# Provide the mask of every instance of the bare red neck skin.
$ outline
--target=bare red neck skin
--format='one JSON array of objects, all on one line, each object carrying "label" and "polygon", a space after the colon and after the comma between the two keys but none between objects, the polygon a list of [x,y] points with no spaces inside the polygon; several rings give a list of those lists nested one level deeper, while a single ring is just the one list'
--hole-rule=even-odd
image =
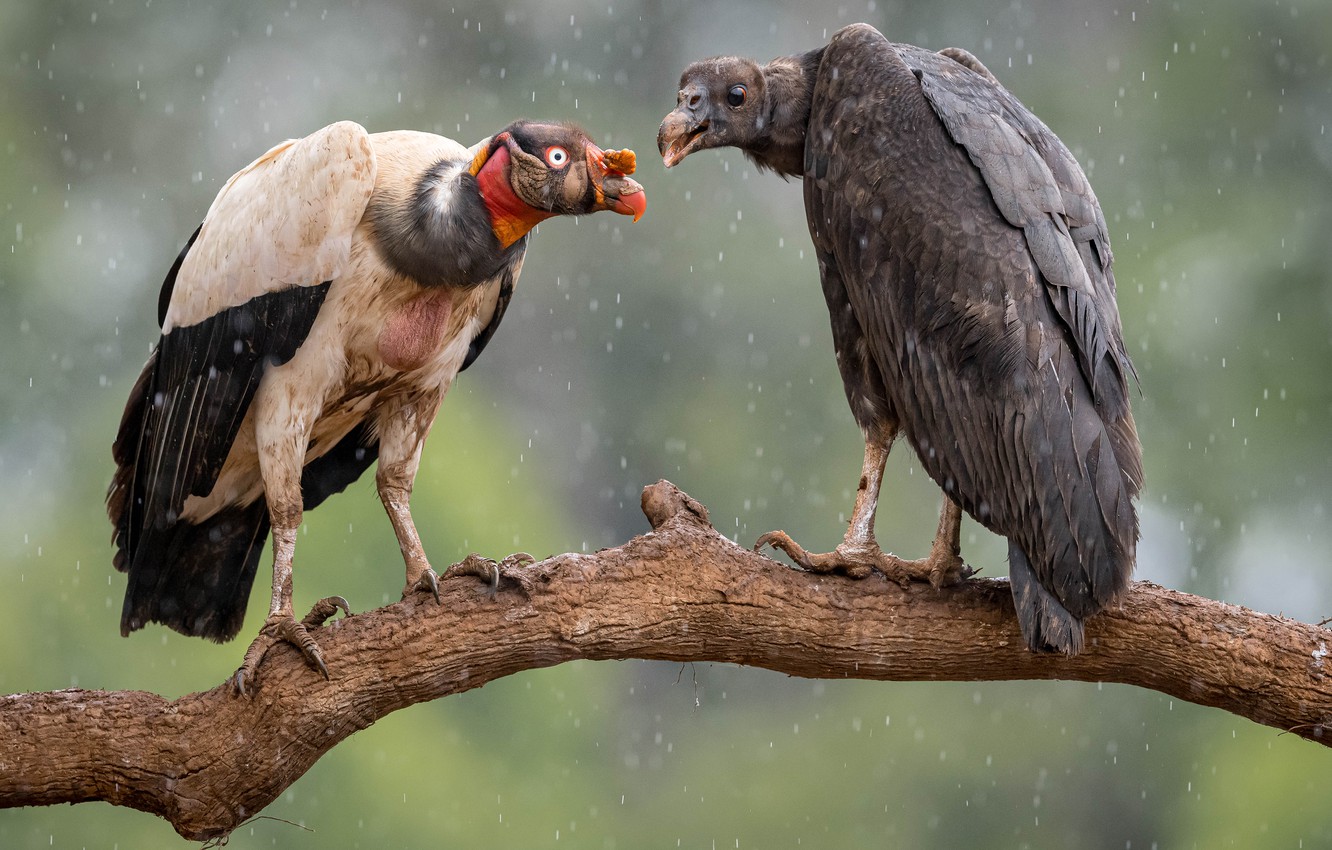
[{"label": "bare red neck skin", "polygon": [[552,217],[557,213],[532,207],[518,197],[512,188],[510,180],[510,154],[507,147],[501,143],[490,155],[476,176],[481,197],[491,216],[492,228],[502,248],[507,248],[530,231],[535,225],[548,218]]}]

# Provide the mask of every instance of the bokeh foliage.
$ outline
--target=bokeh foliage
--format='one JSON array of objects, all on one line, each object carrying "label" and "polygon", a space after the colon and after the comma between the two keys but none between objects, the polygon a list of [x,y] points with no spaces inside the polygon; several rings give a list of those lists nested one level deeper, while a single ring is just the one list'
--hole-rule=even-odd
[{"label": "bokeh foliage", "polygon": [[[1101,3],[865,0],[831,3],[508,0],[498,3],[102,2],[0,3],[0,533],[0,692],[77,687],[144,688],[171,695],[214,686],[235,668],[244,645],[217,646],[155,628],[117,637],[123,577],[113,571],[102,496],[111,471],[109,447],[125,396],[155,336],[154,311],[160,279],[225,177],[276,141],[349,117],[374,130],[411,126],[474,142],[518,116],[575,118],[603,145],[637,148],[651,209],[637,226],[610,215],[544,224],[535,238],[516,300],[492,346],[449,394],[419,476],[414,510],[437,567],[472,551],[549,553],[611,546],[646,528],[637,506],[640,486],[666,476],[709,505],[718,528],[744,542],[780,526],[816,549],[834,545],[849,511],[861,445],[841,392],[797,186],[757,173],[734,152],[702,154],[667,174],[653,155],[655,131],[687,60],[729,51],[763,58],[813,47],[842,24],[866,19],[897,40],[971,49],[1069,144],[1088,170],[1112,228],[1124,326],[1142,381],[1136,410],[1147,456],[1139,576],[1236,603],[1316,621],[1328,615],[1332,287],[1332,7],[1325,0]],[[1325,750],[1227,715],[1131,688],[1067,683],[911,684],[800,681],[746,668],[629,663],[563,665],[394,715],[335,749],[265,813],[315,830],[262,819],[234,834],[230,847],[566,846],[583,847],[1316,847],[1332,843]],[[368,481],[310,514],[297,551],[297,605],[340,592],[360,611],[392,600],[402,583],[397,548]],[[145,815],[101,805],[0,812],[2,847],[127,848],[170,844],[170,827]],[[904,448],[893,459],[878,530],[901,553],[924,551],[939,496]],[[963,554],[990,575],[1005,573],[1002,544],[968,523]],[[256,629],[267,601],[265,567],[246,625]]]}]

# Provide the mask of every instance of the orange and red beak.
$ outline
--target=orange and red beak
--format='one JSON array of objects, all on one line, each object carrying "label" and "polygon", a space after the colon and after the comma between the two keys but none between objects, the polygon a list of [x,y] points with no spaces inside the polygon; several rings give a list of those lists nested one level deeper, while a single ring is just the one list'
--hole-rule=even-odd
[{"label": "orange and red beak", "polygon": [[586,152],[590,176],[593,184],[596,202],[594,209],[603,209],[626,215],[632,215],[635,223],[642,217],[646,209],[646,196],[642,186],[627,175],[634,173],[637,158],[632,150],[603,150],[589,142]]}]

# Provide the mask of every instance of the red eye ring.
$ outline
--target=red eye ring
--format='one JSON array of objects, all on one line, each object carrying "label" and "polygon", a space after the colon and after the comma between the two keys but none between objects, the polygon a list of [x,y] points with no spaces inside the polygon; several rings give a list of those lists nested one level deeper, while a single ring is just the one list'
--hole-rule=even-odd
[{"label": "red eye ring", "polygon": [[569,163],[570,159],[569,153],[565,148],[558,146],[551,146],[545,150],[545,161],[553,168],[559,169],[564,167]]}]

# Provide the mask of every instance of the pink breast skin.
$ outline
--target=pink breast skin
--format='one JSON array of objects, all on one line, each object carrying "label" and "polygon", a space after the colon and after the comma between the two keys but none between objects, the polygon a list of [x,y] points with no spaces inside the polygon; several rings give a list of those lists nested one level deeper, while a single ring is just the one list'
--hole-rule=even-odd
[{"label": "pink breast skin", "polygon": [[378,345],[380,356],[388,366],[403,371],[411,371],[424,365],[439,349],[452,308],[451,293],[443,288],[417,296],[396,310],[385,325],[379,336]]}]

